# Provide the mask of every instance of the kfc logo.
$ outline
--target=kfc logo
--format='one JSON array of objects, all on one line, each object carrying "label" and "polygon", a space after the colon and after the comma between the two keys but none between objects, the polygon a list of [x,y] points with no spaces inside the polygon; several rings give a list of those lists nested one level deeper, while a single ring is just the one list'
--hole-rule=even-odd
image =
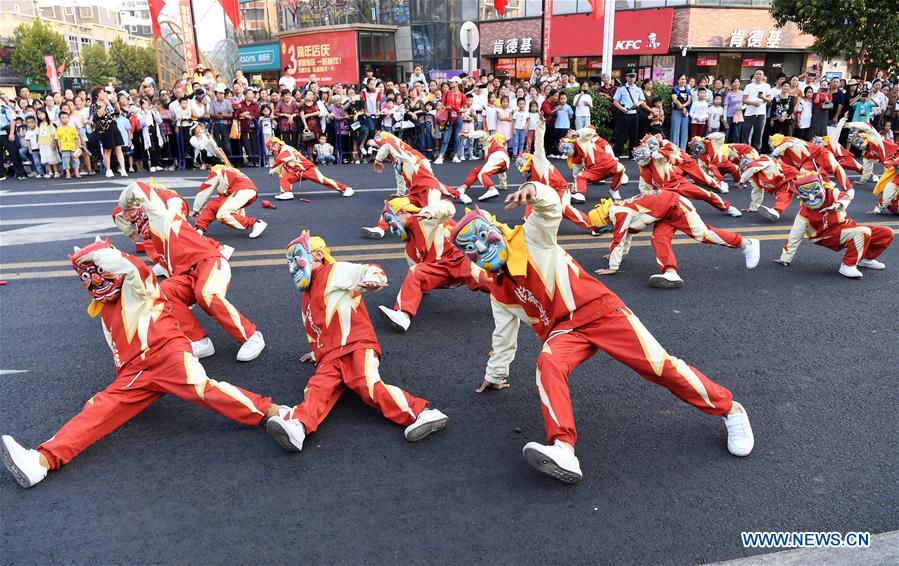
[{"label": "kfc logo", "polygon": [[615,51],[630,51],[639,50],[642,45],[642,40],[617,40],[615,46]]},{"label": "kfc logo", "polygon": [[652,49],[656,49],[662,46],[657,40],[657,35],[654,31],[648,34],[647,42],[647,46]]}]

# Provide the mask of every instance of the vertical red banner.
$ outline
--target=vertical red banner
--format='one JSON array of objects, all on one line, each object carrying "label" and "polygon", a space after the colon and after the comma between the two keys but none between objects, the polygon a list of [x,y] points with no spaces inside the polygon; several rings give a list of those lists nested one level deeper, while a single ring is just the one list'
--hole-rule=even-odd
[{"label": "vertical red banner", "polygon": [[181,26],[185,61],[185,70],[192,72],[197,66],[199,62],[193,20],[191,0],[179,0],[179,18]]},{"label": "vertical red banner", "polygon": [[553,9],[553,0],[545,0],[543,12],[543,42],[542,63],[546,66],[548,70],[551,69],[551,62],[549,58],[549,49]]},{"label": "vertical red banner", "polygon": [[59,79],[55,56],[51,54],[46,54],[44,58],[46,67],[46,73],[49,83],[51,92],[62,92],[62,91]]}]

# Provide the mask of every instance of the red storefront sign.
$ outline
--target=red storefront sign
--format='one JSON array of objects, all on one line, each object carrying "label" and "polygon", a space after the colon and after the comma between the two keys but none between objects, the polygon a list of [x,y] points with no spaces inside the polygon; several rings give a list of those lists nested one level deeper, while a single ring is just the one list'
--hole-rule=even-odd
[{"label": "red storefront sign", "polygon": [[180,0],[178,4],[179,14],[185,59],[185,66],[186,70],[193,71],[199,63],[194,32],[193,18],[191,4],[191,0]]},{"label": "red storefront sign", "polygon": [[697,59],[697,66],[718,66],[718,57],[708,57],[698,56]]},{"label": "red storefront sign", "polygon": [[593,70],[602,70],[602,59],[590,58],[587,65],[588,69]]},{"label": "red storefront sign", "polygon": [[[615,21],[613,55],[667,54],[670,46],[674,10],[670,8],[616,12]],[[546,18],[552,21],[552,36],[548,39],[549,46],[548,50],[551,57],[577,57],[602,55],[603,46],[603,34],[604,18],[595,21],[590,13]]]},{"label": "red storefront sign", "polygon": [[300,82],[307,81],[311,74],[315,74],[319,83],[326,85],[341,83],[358,84],[359,76],[359,66],[357,54],[357,35],[355,31],[337,31],[281,37],[280,44],[282,65],[288,68],[288,73]]},{"label": "red storefront sign", "polygon": [[513,58],[500,58],[496,60],[494,68],[494,72],[506,72],[514,74],[516,67],[516,60]]},{"label": "red storefront sign", "polygon": [[765,57],[743,57],[741,67],[764,67],[765,63]]}]

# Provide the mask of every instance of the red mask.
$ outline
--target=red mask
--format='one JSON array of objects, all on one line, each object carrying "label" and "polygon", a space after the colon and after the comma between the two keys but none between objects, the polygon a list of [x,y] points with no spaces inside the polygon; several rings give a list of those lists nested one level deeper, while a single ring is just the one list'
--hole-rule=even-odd
[{"label": "red mask", "polygon": [[123,282],[124,277],[107,272],[92,262],[79,262],[79,259],[99,249],[113,248],[108,239],[104,241],[98,241],[84,248],[75,248],[75,254],[68,256],[83,285],[94,300],[103,303],[113,303],[118,300]]}]

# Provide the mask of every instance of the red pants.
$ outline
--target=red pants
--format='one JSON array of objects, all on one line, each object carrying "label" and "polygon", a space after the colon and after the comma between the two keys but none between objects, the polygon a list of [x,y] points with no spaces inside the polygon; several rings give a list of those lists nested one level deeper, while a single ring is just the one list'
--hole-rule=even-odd
[{"label": "red pants", "polygon": [[735,182],[739,182],[741,175],[738,167],[730,161],[723,161],[708,166],[710,172],[719,182],[723,180],[725,174],[729,174]]},{"label": "red pants", "polygon": [[49,440],[40,445],[38,449],[47,459],[52,469],[58,469],[101,438],[119,428],[165,394],[171,394],[217,412],[233,420],[252,426],[259,425],[272,403],[270,397],[263,397],[225,382],[218,382],[208,378],[202,364],[188,352],[174,350],[159,365],[136,374],[116,378],[105,390],[99,392],[87,401],[80,413],[72,418]]},{"label": "red pants", "polygon": [[196,227],[206,232],[209,226],[214,220],[218,220],[224,224],[236,229],[251,229],[257,218],[244,216],[243,209],[253,203],[258,195],[257,191],[250,189],[243,189],[231,195],[220,195],[207,202],[196,221]]},{"label": "red pants", "polygon": [[279,180],[281,192],[292,192],[291,185],[302,180],[306,180],[311,181],[332,189],[341,193],[348,187],[346,185],[338,181],[329,178],[325,176],[315,167],[303,171],[301,175],[289,172],[281,175]]},{"label": "red pants", "polygon": [[845,170],[831,153],[822,154],[818,161],[812,161],[810,168],[816,169],[827,181],[832,176],[834,177],[837,185],[846,192],[854,187],[852,185]]},{"label": "red pants", "polygon": [[788,189],[783,189],[773,193],[775,200],[773,208],[781,217],[786,210],[787,210],[794,199],[795,195],[795,191]]},{"label": "red pants", "polygon": [[689,126],[689,130],[690,140],[694,137],[703,137],[705,134],[707,125],[703,123],[701,124],[697,124],[691,123]]},{"label": "red pants", "polygon": [[709,186],[713,186],[716,190],[718,188],[714,178],[710,175],[706,174],[700,166],[697,161],[691,158],[687,160],[685,157],[685,161],[678,166],[683,174],[691,179],[696,183]]},{"label": "red pants", "polygon": [[660,271],[664,272],[667,269],[678,269],[672,246],[672,239],[676,231],[680,231],[701,243],[716,244],[734,248],[742,246],[743,238],[739,234],[710,226],[704,223],[698,213],[692,208],[685,210],[683,203],[680,208],[673,209],[669,214],[654,225],[652,237],[652,244]]},{"label": "red pants", "polygon": [[302,422],[307,433],[313,433],[327,416],[346,387],[356,392],[367,405],[379,408],[385,418],[401,425],[407,426],[413,423],[417,417],[428,405],[427,401],[410,395],[398,387],[385,384],[381,379],[378,371],[379,363],[378,354],[372,349],[357,349],[340,357],[318,364],[315,374],[310,378],[304,390],[304,401],[292,409],[287,418],[295,418]]},{"label": "red pants", "polygon": [[226,298],[226,293],[230,284],[231,275],[229,263],[223,258],[209,258],[197,264],[189,273],[176,275],[166,279],[159,284],[171,304],[173,313],[179,321],[182,331],[189,340],[196,341],[208,335],[200,325],[189,308],[196,303],[209,315],[213,317],[234,339],[241,343],[245,342],[256,332],[256,326],[242,315]]},{"label": "red pants", "polygon": [[493,288],[493,282],[486,272],[466,258],[455,261],[430,263],[422,263],[411,266],[405,278],[397,298],[394,310],[401,310],[412,318],[416,315],[424,292],[428,292],[434,289],[444,289],[465,285],[472,291],[479,290],[489,294]]},{"label": "red pants", "polygon": [[706,202],[718,210],[725,211],[730,207],[729,201],[725,200],[715,193],[701,188],[685,180],[681,179],[663,186],[663,190],[668,190],[673,191],[692,200],[700,200]]},{"label": "red pants", "polygon": [[848,266],[856,266],[863,259],[875,259],[883,253],[890,245],[894,236],[891,228],[884,226],[876,226],[856,225],[851,227],[832,230],[832,234],[816,242],[819,245],[837,251],[846,250],[842,263]]},{"label": "red pants", "polygon": [[491,177],[496,174],[505,173],[508,169],[504,161],[498,165],[490,163],[486,163],[471,170],[463,183],[467,187],[471,187],[479,180],[486,191],[494,187],[494,183]]},{"label": "red pants", "polygon": [[698,370],[686,364],[683,360],[670,356],[629,309],[622,307],[601,318],[579,322],[577,316],[562,329],[556,329],[545,343],[537,361],[537,388],[541,403],[548,443],[552,444],[557,439],[575,445],[577,437],[568,385],[569,374],[578,366],[591,357],[600,349],[644,378],[665,387],[679,398],[706,413],[714,415],[724,415],[730,412],[732,405],[732,396],[730,391],[712,381]]},{"label": "red pants", "polygon": [[620,187],[622,176],[625,170],[624,166],[609,156],[608,158],[587,168],[586,168],[575,177],[576,188],[579,193],[586,195],[588,183],[595,183],[611,177],[612,179],[610,190],[614,191]]}]

